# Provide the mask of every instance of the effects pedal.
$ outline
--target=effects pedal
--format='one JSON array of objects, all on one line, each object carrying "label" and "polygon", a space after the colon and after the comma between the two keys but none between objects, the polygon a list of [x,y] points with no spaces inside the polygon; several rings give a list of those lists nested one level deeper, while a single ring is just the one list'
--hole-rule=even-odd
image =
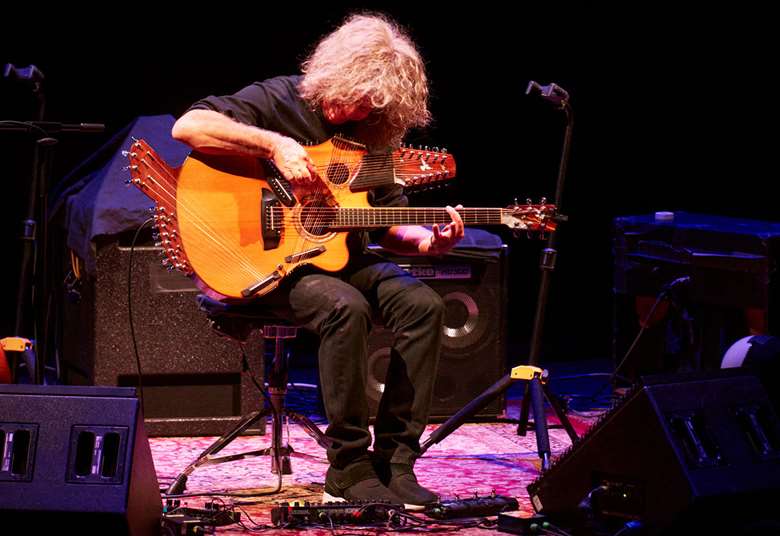
[{"label": "effects pedal", "polygon": [[448,519],[470,517],[477,517],[492,516],[504,512],[518,510],[519,506],[517,500],[511,497],[497,495],[493,494],[484,497],[480,497],[475,494],[473,498],[463,499],[457,498],[453,500],[449,500],[443,501],[426,506],[424,513],[429,517],[436,519]]},{"label": "effects pedal", "polygon": [[205,534],[214,534],[216,526],[225,526],[239,523],[241,514],[212,503],[207,503],[205,508],[182,507],[179,500],[172,501],[166,501],[166,507],[161,520],[163,536],[197,536]]},{"label": "effects pedal", "polygon": [[368,502],[362,502],[294,503],[281,503],[271,509],[271,517],[273,525],[277,527],[293,527],[317,525],[373,525],[379,523],[393,522],[398,512],[404,510],[403,505],[383,502]]}]

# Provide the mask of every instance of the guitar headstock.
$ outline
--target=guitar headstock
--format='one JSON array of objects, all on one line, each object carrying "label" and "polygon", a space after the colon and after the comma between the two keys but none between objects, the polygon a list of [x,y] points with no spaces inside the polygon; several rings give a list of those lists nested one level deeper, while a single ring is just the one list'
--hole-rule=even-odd
[{"label": "guitar headstock", "polygon": [[557,209],[555,205],[547,203],[545,198],[542,198],[538,204],[533,204],[530,199],[524,204],[518,204],[516,199],[513,204],[502,210],[502,223],[506,225],[516,233],[522,232],[533,233],[542,233],[555,231],[557,224],[556,218],[557,214]]},{"label": "guitar headstock", "polygon": [[445,149],[422,147],[402,146],[393,152],[395,167],[395,181],[408,189],[423,188],[429,187],[441,182],[454,178],[456,173],[456,165],[454,157]]}]

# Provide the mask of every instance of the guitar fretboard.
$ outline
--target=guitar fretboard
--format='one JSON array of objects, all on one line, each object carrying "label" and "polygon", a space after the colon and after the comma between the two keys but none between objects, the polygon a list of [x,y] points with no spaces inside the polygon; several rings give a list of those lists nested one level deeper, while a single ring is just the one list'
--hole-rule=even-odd
[{"label": "guitar fretboard", "polygon": [[[443,208],[400,208],[384,207],[382,208],[348,208],[324,209],[333,213],[323,217],[332,217],[330,225],[335,228],[361,228],[384,227],[396,225],[428,225],[449,223],[452,219],[449,213]],[[507,209],[493,208],[465,208],[457,210],[465,225],[493,225],[502,223],[502,212]]]}]

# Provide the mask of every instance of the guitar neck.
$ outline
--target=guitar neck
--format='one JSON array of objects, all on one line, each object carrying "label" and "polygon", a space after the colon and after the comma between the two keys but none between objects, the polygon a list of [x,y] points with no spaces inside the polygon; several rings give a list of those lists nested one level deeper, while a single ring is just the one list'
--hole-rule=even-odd
[{"label": "guitar neck", "polygon": [[[345,229],[385,227],[399,225],[431,225],[451,222],[452,218],[445,208],[373,207],[371,208],[341,208],[335,209],[335,216],[330,226],[336,228]],[[497,225],[502,223],[502,214],[507,209],[495,208],[464,208],[457,210],[465,225]]]}]

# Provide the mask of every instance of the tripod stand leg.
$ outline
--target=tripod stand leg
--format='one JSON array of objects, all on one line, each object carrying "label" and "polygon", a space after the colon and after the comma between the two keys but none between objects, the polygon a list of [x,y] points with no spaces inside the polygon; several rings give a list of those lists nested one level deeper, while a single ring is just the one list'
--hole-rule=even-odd
[{"label": "tripod stand leg", "polygon": [[527,432],[530,406],[530,399],[529,394],[530,388],[530,384],[526,384],[523,395],[521,404],[521,408],[517,430],[517,435],[521,436],[525,436]]},{"label": "tripod stand leg", "polygon": [[558,400],[550,391],[548,385],[543,385],[544,395],[554,410],[559,420],[566,431],[571,441],[573,442],[577,440],[578,436],[574,428]]},{"label": "tripod stand leg", "polygon": [[281,470],[281,474],[292,474],[291,464],[287,447],[282,443],[283,435],[283,429],[282,431],[284,416],[282,413],[276,411],[272,413],[272,435],[271,458],[271,473],[276,474]]},{"label": "tripod stand leg", "polygon": [[306,416],[293,411],[285,410],[285,412],[288,416],[301,425],[306,433],[311,437],[322,447],[326,449],[332,447],[332,440],[329,438]]},{"label": "tripod stand leg", "polygon": [[550,465],[550,446],[545,413],[544,408],[544,395],[541,381],[538,377],[534,377],[529,383],[529,388],[532,407],[534,415],[534,421],[538,454],[541,460],[541,468],[543,472],[548,469]]},{"label": "tripod stand leg", "polygon": [[511,376],[507,374],[451,417],[436,429],[421,446],[420,453],[421,456],[432,446],[445,438],[453,432],[470,417],[474,415],[481,409],[486,406],[508,388],[512,382]]}]

